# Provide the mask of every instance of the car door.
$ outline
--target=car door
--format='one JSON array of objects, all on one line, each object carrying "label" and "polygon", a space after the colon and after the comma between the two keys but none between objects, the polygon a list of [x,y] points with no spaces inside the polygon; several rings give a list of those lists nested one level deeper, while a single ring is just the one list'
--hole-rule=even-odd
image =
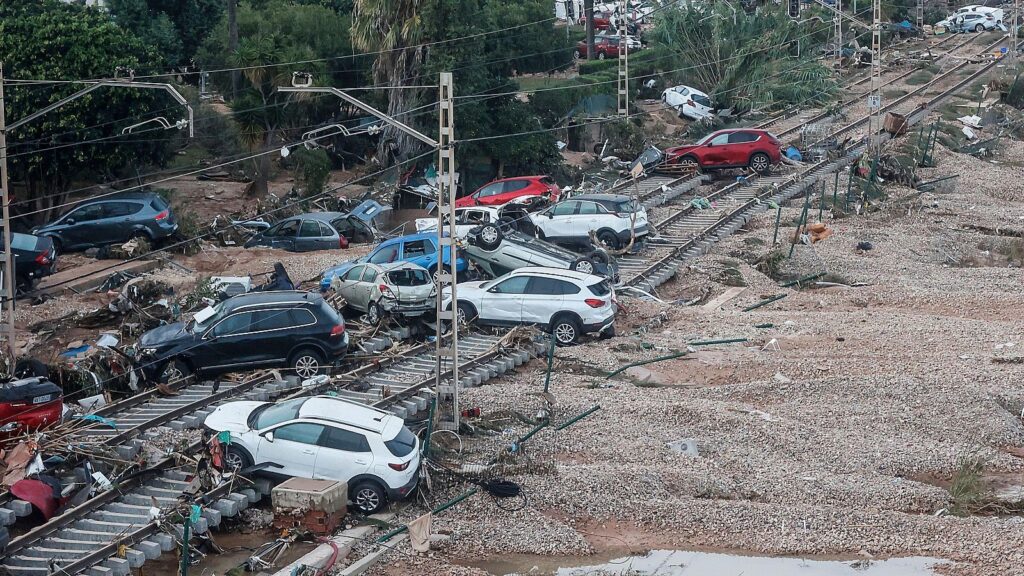
[{"label": "car door", "polygon": [[335,480],[346,482],[358,475],[367,473],[371,469],[373,462],[373,454],[366,436],[362,433],[335,426],[325,426],[325,434],[320,437],[320,448],[316,461],[314,472],[314,478]]},{"label": "car door", "polygon": [[729,133],[722,133],[709,140],[703,148],[703,166],[721,167],[725,164],[728,152],[728,145]]},{"label": "car door", "polygon": [[359,285],[359,289],[360,293],[359,298],[364,310],[368,309],[369,304],[373,299],[380,275],[380,268],[372,265],[367,265],[361,278]]},{"label": "car door", "polygon": [[318,221],[310,219],[306,219],[301,221],[295,242],[294,250],[299,251],[310,251],[319,250],[327,247],[324,242],[323,234]]},{"label": "car door", "polygon": [[93,245],[101,243],[96,238],[97,226],[103,215],[103,204],[93,204],[78,208],[65,216],[60,222],[62,228],[61,235],[64,239],[65,246],[76,245]]},{"label": "car door", "polygon": [[299,219],[290,219],[280,224],[275,233],[270,239],[269,246],[274,248],[286,250],[295,250],[295,245],[301,222]]},{"label": "car door", "polygon": [[287,362],[287,355],[291,347],[292,339],[291,330],[295,327],[291,317],[292,308],[271,308],[252,312],[250,332],[246,337],[249,341],[253,355],[252,364],[275,364],[279,365]]},{"label": "car door", "polygon": [[523,195],[525,189],[529,187],[530,182],[524,179],[522,180],[510,180],[503,183],[501,193],[495,196],[492,205],[500,205],[505,204]]},{"label": "car door", "polygon": [[529,277],[529,282],[522,297],[522,319],[524,323],[543,325],[548,324],[554,314],[563,309],[563,291],[559,284],[560,280],[536,276],[538,277]]},{"label": "car door", "polygon": [[554,205],[545,212],[545,216],[539,219],[539,226],[547,238],[552,239],[568,238],[574,235],[574,223],[575,215],[580,205],[580,201],[572,200],[567,200]]},{"label": "car door", "polygon": [[365,311],[365,303],[361,303],[362,288],[360,282],[363,273],[366,267],[365,265],[356,265],[340,277],[337,286],[337,291],[346,301],[349,306],[358,310]]},{"label": "car door", "polygon": [[759,136],[755,133],[747,131],[732,132],[729,136],[729,146],[727,164],[731,166],[745,166],[748,164],[750,157],[753,153]]},{"label": "car door", "polygon": [[498,182],[489,184],[478,191],[474,196],[475,204],[486,205],[492,205],[502,203],[498,197],[502,194],[504,183],[502,182]]},{"label": "car door", "polygon": [[307,478],[314,478],[316,460],[321,448],[319,443],[326,427],[320,424],[305,422],[291,422],[279,426],[261,434],[254,459],[255,463],[267,462],[279,465],[280,467],[272,466],[266,470],[274,473]]},{"label": "car door", "polygon": [[600,228],[599,215],[599,205],[592,201],[580,200],[577,214],[572,220],[572,228],[573,236],[580,238],[587,238],[590,231],[596,231]]},{"label": "car door", "polygon": [[103,203],[104,212],[98,224],[100,243],[114,243],[127,241],[132,235],[132,215],[140,211],[143,206],[139,203],[124,201],[112,201]]},{"label": "car door", "polygon": [[514,276],[498,282],[484,293],[481,303],[481,308],[478,312],[480,319],[494,323],[505,324],[518,324],[522,322],[523,297],[526,293],[528,283],[530,276]]},{"label": "car door", "polygon": [[193,362],[197,367],[223,370],[239,367],[244,367],[250,364],[259,352],[251,347],[249,335],[252,317],[252,313],[248,311],[231,313],[218,321],[203,335],[204,345],[196,348],[193,355]]}]

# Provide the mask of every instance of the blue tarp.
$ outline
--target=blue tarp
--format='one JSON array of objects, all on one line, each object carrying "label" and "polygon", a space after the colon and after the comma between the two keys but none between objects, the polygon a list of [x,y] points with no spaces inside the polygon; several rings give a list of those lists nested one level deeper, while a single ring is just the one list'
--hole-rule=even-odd
[{"label": "blue tarp", "polygon": [[793,146],[789,146],[786,151],[786,156],[790,159],[796,161],[802,161],[802,156],[800,152],[797,148]]}]

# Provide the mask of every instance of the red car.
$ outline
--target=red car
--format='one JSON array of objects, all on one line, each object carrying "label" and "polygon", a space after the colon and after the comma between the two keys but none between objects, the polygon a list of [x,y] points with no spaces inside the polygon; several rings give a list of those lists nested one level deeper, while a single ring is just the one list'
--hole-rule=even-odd
[{"label": "red car", "polygon": [[711,169],[748,167],[758,173],[767,173],[773,165],[781,162],[783,144],[772,134],[765,130],[749,129],[730,129],[717,131],[706,136],[694,144],[665,149],[665,162],[670,165],[698,167],[703,170]]},{"label": "red car", "polygon": [[[610,12],[604,12],[594,11],[594,30],[602,30],[609,29],[611,25],[614,13]],[[586,26],[586,19],[585,15],[581,15],[578,21],[579,25]]]},{"label": "red car", "polygon": [[456,207],[467,207],[483,205],[503,205],[517,198],[528,196],[549,196],[552,202],[558,201],[560,190],[554,179],[549,176],[524,176],[497,180],[487,184],[477,190],[472,194],[456,200]]},{"label": "red car", "polygon": [[0,385],[0,438],[7,437],[29,431],[34,431],[60,421],[63,408],[63,393],[61,388],[47,379],[39,377],[33,377],[13,381]]},{"label": "red car", "polygon": [[[617,58],[619,55],[619,38],[611,36],[604,36],[600,37],[595,37],[595,50],[597,59],[602,60],[609,58]],[[576,60],[587,56],[587,45],[585,40],[579,42],[573,54]]]}]

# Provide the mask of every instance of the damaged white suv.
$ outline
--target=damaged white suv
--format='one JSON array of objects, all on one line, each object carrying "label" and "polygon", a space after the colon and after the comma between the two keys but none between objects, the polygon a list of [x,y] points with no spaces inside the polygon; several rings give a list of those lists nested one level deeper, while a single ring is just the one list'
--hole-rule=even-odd
[{"label": "damaged white suv", "polygon": [[404,425],[404,421],[393,414],[334,397],[318,396],[293,399],[279,403],[244,401],[225,403],[206,418],[204,425],[214,432],[229,431],[231,440],[225,451],[224,462],[226,469],[238,470],[262,465],[261,473],[272,476],[338,480],[348,482],[348,497],[359,511],[368,514],[378,511],[389,501],[401,500],[411,495],[417,483],[420,461],[418,438]]}]

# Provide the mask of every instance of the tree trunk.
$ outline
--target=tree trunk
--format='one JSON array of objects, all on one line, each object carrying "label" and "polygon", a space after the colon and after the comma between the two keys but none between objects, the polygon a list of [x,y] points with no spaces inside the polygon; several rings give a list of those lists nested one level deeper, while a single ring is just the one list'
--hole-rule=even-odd
[{"label": "tree trunk", "polygon": [[585,0],[584,5],[586,30],[587,56],[588,60],[596,58],[594,22],[594,0]]},{"label": "tree trunk", "polygon": [[[237,0],[226,0],[226,6],[228,26],[228,50],[232,53],[237,52],[239,43],[238,34],[238,27],[236,14]],[[231,73],[231,82],[232,90],[231,99],[237,96],[240,88],[240,72],[234,69]]]},{"label": "tree trunk", "polygon": [[[251,195],[262,198],[266,195],[269,189],[268,182],[271,169],[271,154],[263,154],[254,160],[256,173],[251,186],[249,189]],[[263,149],[269,150],[273,142],[274,130],[268,128],[266,132]]]}]

